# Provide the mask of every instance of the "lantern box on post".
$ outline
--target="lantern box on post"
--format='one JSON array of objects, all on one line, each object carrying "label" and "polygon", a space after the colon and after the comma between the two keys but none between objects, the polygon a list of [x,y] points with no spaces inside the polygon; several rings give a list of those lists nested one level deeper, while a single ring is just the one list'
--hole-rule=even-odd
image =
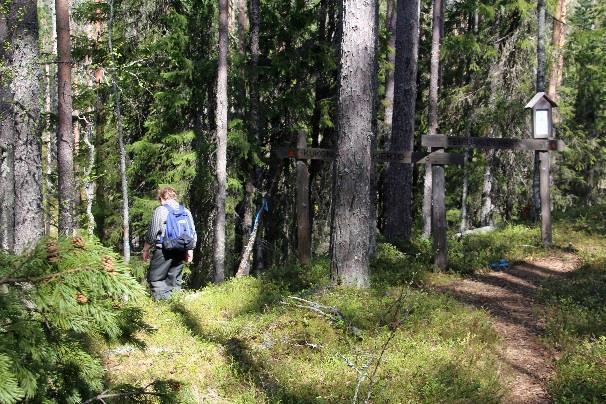
[{"label": "lantern box on post", "polygon": [[543,92],[538,92],[527,104],[524,108],[532,109],[533,135],[534,139],[545,139],[554,137],[552,114],[552,109],[558,105]]}]

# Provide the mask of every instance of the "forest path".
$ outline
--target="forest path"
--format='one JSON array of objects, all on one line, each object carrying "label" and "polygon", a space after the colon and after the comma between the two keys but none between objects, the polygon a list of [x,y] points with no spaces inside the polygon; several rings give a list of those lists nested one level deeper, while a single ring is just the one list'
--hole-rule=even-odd
[{"label": "forest path", "polygon": [[502,360],[506,365],[506,385],[509,390],[503,402],[512,403],[547,403],[551,402],[547,389],[547,385],[553,373],[553,362],[556,354],[540,343],[539,338],[544,332],[544,325],[538,314],[539,305],[535,300],[536,290],[546,277],[561,276],[580,267],[580,259],[572,254],[563,255],[530,260],[519,263],[503,271],[482,274],[449,283],[438,288],[447,292],[466,304],[487,310],[492,317],[495,330],[503,340]]}]

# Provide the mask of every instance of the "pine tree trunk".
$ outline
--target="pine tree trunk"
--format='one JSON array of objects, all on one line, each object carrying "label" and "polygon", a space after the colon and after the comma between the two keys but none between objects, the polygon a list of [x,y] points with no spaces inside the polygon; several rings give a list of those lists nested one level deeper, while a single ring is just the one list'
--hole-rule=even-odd
[{"label": "pine tree trunk", "polygon": [[[443,0],[433,0],[432,30],[432,36],[430,66],[430,78],[428,108],[428,114],[429,134],[438,134],[438,105],[439,87],[440,65],[440,49],[442,37],[443,23],[444,14]],[[432,170],[428,164],[425,171],[423,206],[423,236],[428,237],[431,232],[432,186]]]},{"label": "pine tree trunk", "polygon": [[[545,91],[545,8],[545,0],[537,0],[537,59],[536,92],[541,92]],[[533,216],[536,221],[540,216],[540,163],[539,152],[535,152],[534,155],[533,180],[532,184],[533,206]]]},{"label": "pine tree trunk", "polygon": [[216,212],[214,250],[214,281],[218,283],[223,281],[225,277],[225,237],[226,211],[225,213],[227,170],[226,166],[227,150],[227,117],[228,113],[227,84],[228,30],[228,0],[219,0],[219,58],[218,63],[217,86],[216,129],[216,140],[217,144],[216,157],[217,190],[216,199]]},{"label": "pine tree trunk", "polygon": [[[397,33],[396,46],[394,110],[390,150],[397,151],[413,151],[415,125],[415,114],[417,63],[419,35],[419,0],[399,0],[397,14]],[[385,236],[392,241],[398,239],[409,240],[411,235],[412,223],[412,181],[413,165],[391,164],[388,169],[386,177],[385,226]]]},{"label": "pine tree trunk", "polygon": [[[14,136],[12,105],[12,98],[10,90],[10,82],[7,75],[1,75],[0,78],[0,249],[7,251],[12,251],[14,244]],[[0,60],[5,61],[10,66],[11,57],[10,53],[11,48],[8,23],[9,17],[9,12],[8,7],[0,7]]]},{"label": "pine tree trunk", "polygon": [[74,210],[75,188],[73,153],[74,140],[72,134],[72,95],[71,50],[69,0],[55,0],[58,59],[58,120],[57,137],[58,171],[59,233],[65,235],[72,235],[74,231]]},{"label": "pine tree trunk", "polygon": [[109,3],[110,10],[108,24],[108,48],[110,55],[112,66],[111,74],[112,90],[114,97],[114,108],[116,128],[118,140],[120,167],[121,188],[122,194],[122,215],[123,237],[123,256],[126,263],[130,261],[130,239],[129,216],[129,201],[128,182],[126,164],[126,155],[122,117],[121,110],[121,103],[120,92],[117,83],[117,67],[113,50],[113,39],[112,41],[113,31],[114,1],[110,0]]},{"label": "pine tree trunk", "polygon": [[14,135],[14,176],[15,180],[14,217],[14,252],[19,253],[30,247],[44,235],[44,216],[42,206],[41,179],[42,175],[41,143],[40,82],[37,5],[36,0],[15,0],[12,4],[13,23],[9,30],[12,34],[12,70],[13,74],[11,88],[13,99]]},{"label": "pine tree trunk", "polygon": [[494,157],[494,153],[491,149],[490,151],[486,152],[486,162],[483,179],[482,202],[482,206],[480,216],[480,220],[481,226],[489,226],[493,225],[492,213],[493,209],[492,194],[492,187],[494,179],[492,169],[492,161]]},{"label": "pine tree trunk", "polygon": [[396,53],[396,20],[397,16],[396,5],[396,0],[388,0],[387,6],[388,6],[386,26],[388,33],[388,41],[387,45],[388,51],[388,69],[386,73],[385,86],[385,95],[384,104],[385,108],[384,113],[384,122],[388,133],[390,133],[392,128],[393,113],[394,107],[394,84]]},{"label": "pine tree trunk", "polygon": [[[557,91],[562,81],[564,59],[562,50],[564,46],[566,38],[566,31],[565,27],[567,12],[567,0],[557,0],[555,15],[553,21],[552,44],[554,57],[549,80],[548,94],[552,100],[557,101],[559,97]],[[554,114],[554,120],[558,115]]]},{"label": "pine tree trunk", "polygon": [[239,49],[240,53],[243,54],[245,53],[246,47],[247,34],[249,29],[249,22],[247,10],[247,0],[238,0],[238,17]]},{"label": "pine tree trunk", "polygon": [[369,286],[369,261],[370,229],[369,222],[372,217],[372,206],[370,194],[372,161],[371,150],[373,138],[376,89],[375,85],[377,24],[377,0],[344,0],[342,14],[341,65],[339,78],[340,84],[338,100],[338,123],[339,133],[334,164],[333,217],[331,236],[331,263],[333,279],[336,283],[364,287]]},{"label": "pine tree trunk", "polygon": [[[250,110],[250,116],[252,132],[257,144],[261,143],[260,130],[260,98],[259,83],[258,66],[260,54],[260,47],[259,43],[260,33],[260,9],[259,0],[250,0],[249,6],[250,28],[251,73]],[[261,271],[265,268],[265,262],[263,252],[263,245],[262,241],[263,229],[259,228],[256,235],[256,239],[254,247],[255,251],[253,261],[256,270]],[[262,177],[261,170],[256,167],[254,181],[257,188],[261,187]]]},{"label": "pine tree trunk", "polygon": [[467,204],[469,183],[469,169],[468,165],[469,153],[469,149],[466,148],[464,152],[463,177],[463,185],[461,203],[461,215],[460,232],[462,233],[468,230],[469,225],[468,222],[468,208]]}]

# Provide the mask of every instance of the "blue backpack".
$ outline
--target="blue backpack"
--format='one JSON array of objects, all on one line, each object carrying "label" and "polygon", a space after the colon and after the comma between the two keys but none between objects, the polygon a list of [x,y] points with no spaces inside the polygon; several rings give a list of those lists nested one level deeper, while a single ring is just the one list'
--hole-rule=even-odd
[{"label": "blue backpack", "polygon": [[168,210],[168,215],[166,223],[165,235],[162,239],[162,243],[163,249],[175,251],[185,251],[194,249],[194,227],[190,217],[185,209],[181,204],[176,210],[167,204],[162,205]]}]

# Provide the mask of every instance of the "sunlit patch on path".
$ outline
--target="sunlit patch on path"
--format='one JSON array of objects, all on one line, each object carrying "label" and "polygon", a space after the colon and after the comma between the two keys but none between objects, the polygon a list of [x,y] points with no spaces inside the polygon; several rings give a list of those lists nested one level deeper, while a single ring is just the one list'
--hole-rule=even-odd
[{"label": "sunlit patch on path", "polygon": [[581,261],[574,255],[563,255],[565,256],[543,258],[519,263],[503,271],[487,273],[456,281],[439,288],[450,293],[459,300],[474,307],[484,309],[491,314],[495,329],[503,340],[502,360],[505,364],[509,394],[504,401],[515,403],[542,403],[551,402],[547,390],[547,384],[553,374],[553,360],[555,354],[538,341],[544,330],[544,325],[537,314],[538,305],[535,301],[536,291],[543,279],[554,276],[560,276],[579,267]]}]

